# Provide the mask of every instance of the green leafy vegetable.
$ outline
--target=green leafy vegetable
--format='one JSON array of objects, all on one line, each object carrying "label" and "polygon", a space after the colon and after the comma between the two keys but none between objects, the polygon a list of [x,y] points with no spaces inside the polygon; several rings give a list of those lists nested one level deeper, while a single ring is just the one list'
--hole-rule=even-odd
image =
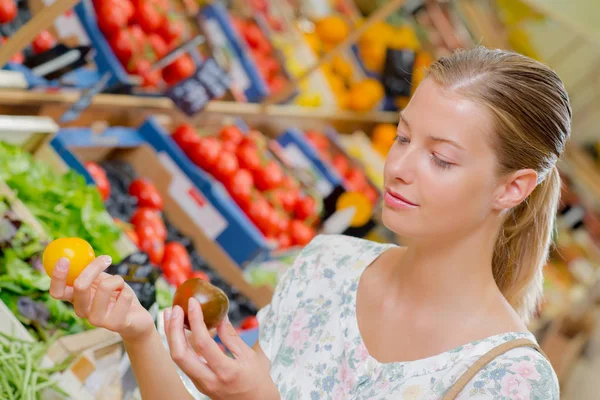
[{"label": "green leafy vegetable", "polygon": [[38,219],[47,231],[53,238],[64,237],[77,237],[87,240],[98,254],[110,255],[117,263],[121,258],[115,246],[121,234],[120,230],[106,212],[101,198],[95,187],[87,184],[82,176],[72,170],[62,175],[55,173],[48,165],[33,159],[31,155],[12,145],[0,143],[0,175]]}]

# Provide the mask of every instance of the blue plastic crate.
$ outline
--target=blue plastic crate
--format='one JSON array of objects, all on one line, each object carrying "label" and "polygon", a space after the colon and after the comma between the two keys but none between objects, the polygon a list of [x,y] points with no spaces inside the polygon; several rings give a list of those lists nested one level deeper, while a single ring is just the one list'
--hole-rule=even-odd
[{"label": "blue plastic crate", "polygon": [[193,163],[155,120],[151,118],[139,128],[139,132],[145,141],[159,153],[165,153],[191,181],[206,199],[226,221],[226,226],[215,240],[234,261],[242,267],[248,262],[267,258],[270,249],[263,235],[236,204],[222,185],[208,174]]},{"label": "blue plastic crate", "polygon": [[[317,179],[317,188],[322,196],[327,197],[332,192],[335,187],[343,185],[341,177],[332,169],[322,161],[317,152],[312,145],[308,143],[304,135],[300,130],[293,128],[286,131],[277,137],[277,141],[283,148],[289,158],[293,159],[301,156],[305,159],[299,161],[302,163],[307,162],[311,164],[313,173],[318,174]],[[326,183],[321,182],[325,179]]]},{"label": "blue plastic crate", "polygon": [[258,102],[265,98],[268,94],[269,90],[267,85],[253,61],[249,50],[243,40],[238,34],[233,26],[233,22],[226,8],[218,2],[201,8],[200,17],[205,21],[215,22],[231,46],[235,56],[237,57],[250,81],[250,84],[244,93],[249,102]]}]

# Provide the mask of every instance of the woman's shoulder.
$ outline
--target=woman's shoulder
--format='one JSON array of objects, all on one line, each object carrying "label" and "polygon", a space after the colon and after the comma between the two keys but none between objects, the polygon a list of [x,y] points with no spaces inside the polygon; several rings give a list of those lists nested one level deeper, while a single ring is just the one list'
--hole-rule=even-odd
[{"label": "woman's shoulder", "polygon": [[345,261],[354,257],[356,258],[371,254],[377,255],[387,248],[394,245],[379,243],[360,238],[343,235],[319,234],[299,253],[298,257],[300,261],[308,259],[325,258],[329,261],[333,260],[338,261],[340,260]]},{"label": "woman's shoulder", "polygon": [[459,399],[476,399],[499,398],[538,399],[558,400],[560,396],[558,379],[550,363],[545,356],[535,349],[527,347],[521,347],[509,351],[498,357],[481,370],[471,381],[463,391]]}]

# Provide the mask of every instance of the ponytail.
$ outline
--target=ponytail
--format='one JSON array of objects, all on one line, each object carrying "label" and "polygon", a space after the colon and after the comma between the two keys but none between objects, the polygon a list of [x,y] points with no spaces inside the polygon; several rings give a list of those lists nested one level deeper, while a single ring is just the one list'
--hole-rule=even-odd
[{"label": "ponytail", "polygon": [[511,305],[526,322],[537,311],[543,292],[543,277],[542,270],[546,263],[551,243],[557,209],[560,197],[561,181],[557,168],[553,166],[545,178],[534,190],[528,199],[515,208],[507,215],[495,245],[492,265],[494,278],[500,290]]}]

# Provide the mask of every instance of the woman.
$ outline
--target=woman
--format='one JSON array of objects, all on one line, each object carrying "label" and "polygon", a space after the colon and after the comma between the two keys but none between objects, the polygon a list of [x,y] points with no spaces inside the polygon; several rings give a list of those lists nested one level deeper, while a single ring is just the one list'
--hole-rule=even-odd
[{"label": "woman", "polygon": [[[558,383],[549,363],[533,346],[534,339],[524,324],[535,311],[542,295],[542,270],[547,257],[560,191],[560,178],[555,165],[570,133],[571,108],[563,83],[551,69],[526,57],[503,51],[479,48],[454,54],[435,63],[401,115],[397,139],[386,160],[383,223],[402,238],[406,248],[379,244],[343,236],[318,236],[304,249],[278,286],[271,304],[259,312],[260,340],[254,350],[246,347],[227,320],[219,326],[218,333],[236,358],[224,357],[205,327],[197,302],[189,302],[192,335],[186,339],[180,307],[165,312],[165,327],[174,364],[163,347],[151,319],[121,278],[102,273],[111,261],[99,256],[78,278],[73,288],[64,285],[69,262],[61,261],[55,271],[50,292],[57,298],[72,301],[78,314],[96,325],[121,333],[145,399],[190,398],[176,373],[175,363],[192,379],[199,390],[215,399],[439,399],[445,396],[467,399],[559,399]],[[475,364],[472,376],[463,374]],[[490,350],[489,360],[480,360]]]}]

